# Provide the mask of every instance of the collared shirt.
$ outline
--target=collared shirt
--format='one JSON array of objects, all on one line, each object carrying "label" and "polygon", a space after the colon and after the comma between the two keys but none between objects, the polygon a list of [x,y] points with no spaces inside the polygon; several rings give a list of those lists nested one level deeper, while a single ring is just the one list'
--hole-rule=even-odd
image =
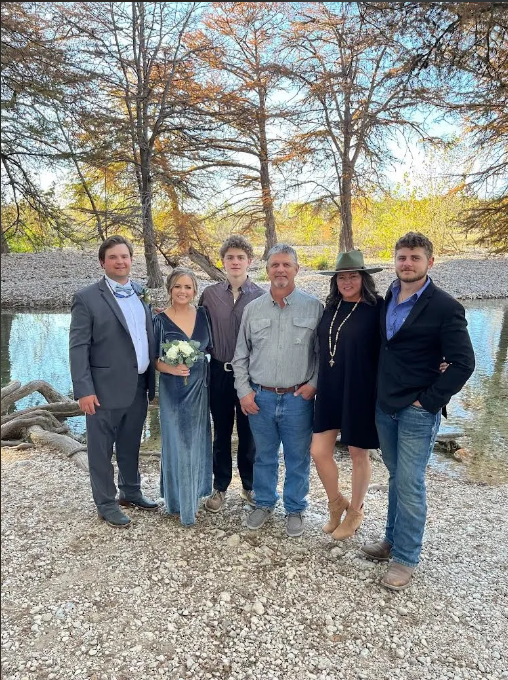
[{"label": "collared shirt", "polygon": [[319,300],[295,288],[284,300],[285,306],[281,308],[269,293],[248,304],[244,311],[233,361],[233,367],[235,378],[235,388],[240,399],[252,391],[251,382],[269,387],[287,388],[307,382],[317,388],[318,360],[319,352],[316,329],[323,312],[323,307]]},{"label": "collared shirt", "polygon": [[248,303],[266,293],[266,291],[253,282],[248,277],[239,290],[239,295],[235,302],[231,285],[227,280],[207,287],[203,290],[198,305],[206,307],[211,323],[214,347],[211,352],[213,358],[224,363],[232,361],[242,317],[243,311]]},{"label": "collared shirt", "polygon": [[116,297],[113,292],[117,283],[105,275],[104,277],[116,302],[119,306],[127,324],[130,335],[135,349],[139,374],[145,373],[149,365],[149,350],[146,323],[147,322],[145,309],[137,294],[130,295],[129,297],[121,298]]},{"label": "collared shirt", "polygon": [[427,275],[427,280],[423,287],[401,303],[397,302],[401,287],[400,281],[398,279],[392,283],[391,288],[392,296],[388,304],[386,316],[386,330],[387,340],[391,339],[396,332],[398,332],[401,327],[419,298],[432,280]]}]

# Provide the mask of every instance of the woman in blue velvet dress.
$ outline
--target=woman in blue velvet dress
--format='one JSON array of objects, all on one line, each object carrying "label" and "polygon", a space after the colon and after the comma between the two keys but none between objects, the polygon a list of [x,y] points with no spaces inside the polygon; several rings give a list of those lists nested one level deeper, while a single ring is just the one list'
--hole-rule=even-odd
[{"label": "woman in blue velvet dress", "polygon": [[[160,372],[159,391],[159,402],[162,446],[160,487],[167,513],[179,514],[182,525],[194,525],[201,497],[208,496],[212,490],[212,447],[209,402],[209,371],[207,357],[202,357],[189,368],[185,365],[171,366],[157,359],[156,368]],[[155,336],[159,343],[159,356],[162,356],[162,343],[178,340],[194,340],[200,343],[200,352],[208,353],[213,344],[207,315],[203,307],[195,307],[192,303],[198,291],[197,280],[192,270],[176,267],[168,278],[167,283],[169,306],[154,318]]]}]

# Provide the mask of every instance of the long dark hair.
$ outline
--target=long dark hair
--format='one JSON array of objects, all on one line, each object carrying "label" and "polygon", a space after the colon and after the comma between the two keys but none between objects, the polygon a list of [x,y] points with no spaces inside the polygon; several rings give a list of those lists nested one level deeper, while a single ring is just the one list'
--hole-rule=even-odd
[{"label": "long dark hair", "polygon": [[[378,296],[375,282],[371,274],[363,271],[359,271],[362,277],[362,282],[361,293],[362,301],[369,305],[375,306],[377,303],[377,298]],[[337,278],[337,273],[331,277],[330,286],[330,291],[326,299],[325,304],[326,309],[333,309],[338,305],[342,297],[338,289]]]}]

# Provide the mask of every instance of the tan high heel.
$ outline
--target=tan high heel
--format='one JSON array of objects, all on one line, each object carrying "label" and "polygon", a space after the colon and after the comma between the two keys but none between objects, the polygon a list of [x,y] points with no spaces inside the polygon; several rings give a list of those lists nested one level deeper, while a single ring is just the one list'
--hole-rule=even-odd
[{"label": "tan high heel", "polygon": [[361,525],[364,518],[363,504],[359,512],[349,507],[344,520],[332,534],[332,538],[336,540],[343,540],[352,537]]},{"label": "tan high heel", "polygon": [[334,501],[328,503],[329,513],[329,520],[321,529],[326,533],[331,533],[339,527],[343,513],[349,508],[349,500],[340,494]]}]

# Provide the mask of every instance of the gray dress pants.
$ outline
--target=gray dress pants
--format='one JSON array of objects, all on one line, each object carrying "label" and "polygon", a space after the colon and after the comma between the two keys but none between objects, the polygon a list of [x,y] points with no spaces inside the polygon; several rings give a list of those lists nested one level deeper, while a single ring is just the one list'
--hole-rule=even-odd
[{"label": "gray dress pants", "polygon": [[94,416],[86,415],[88,464],[93,498],[98,510],[102,514],[117,506],[114,478],[114,469],[112,464],[113,444],[115,446],[118,469],[118,485],[122,498],[133,499],[140,495],[139,452],[143,426],[146,418],[148,405],[146,373],[139,377],[135,397],[129,408],[117,409],[106,409],[98,407]]}]

